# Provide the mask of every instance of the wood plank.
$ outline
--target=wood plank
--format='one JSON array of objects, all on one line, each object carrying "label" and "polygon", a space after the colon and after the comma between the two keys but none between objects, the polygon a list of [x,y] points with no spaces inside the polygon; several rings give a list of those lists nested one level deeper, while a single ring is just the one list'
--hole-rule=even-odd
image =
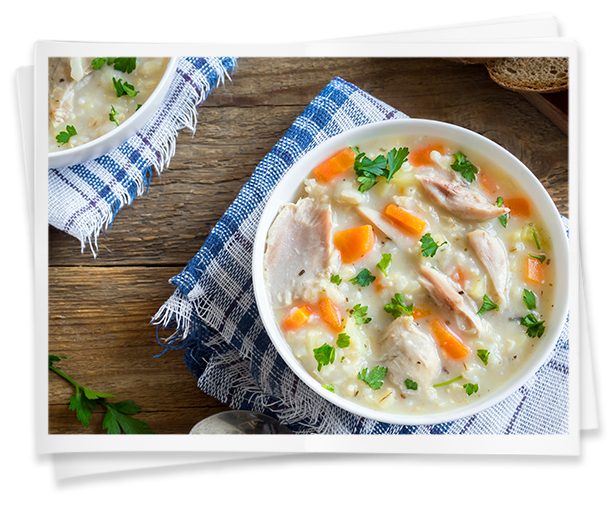
[{"label": "wood plank", "polygon": [[[169,351],[155,359],[164,349],[156,341],[155,327],[150,324],[151,318],[174,290],[166,281],[173,273],[173,269],[140,267],[136,268],[69,268],[49,268],[49,353],[71,357],[60,362],[59,368],[88,388],[118,395],[117,400],[133,400],[143,409],[136,417],[148,423],[153,431],[161,434],[186,433],[201,419],[213,413],[227,409],[222,403],[206,395],[197,388],[197,381],[184,364],[182,351]],[[56,374],[49,372],[49,433],[102,433],[103,410],[96,411],[89,429],[84,428],[69,407],[69,397],[74,395],[74,387]]]}]

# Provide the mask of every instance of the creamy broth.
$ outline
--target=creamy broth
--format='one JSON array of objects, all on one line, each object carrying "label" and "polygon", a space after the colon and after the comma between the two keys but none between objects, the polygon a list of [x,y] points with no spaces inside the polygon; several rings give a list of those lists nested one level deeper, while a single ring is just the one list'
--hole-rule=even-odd
[{"label": "creamy broth", "polygon": [[[135,69],[127,73],[105,63],[97,70],[92,63],[95,58],[49,58],[49,152],[55,152],[72,148],[89,142],[115,129],[135,113],[139,107],[145,103],[159,83],[169,63],[169,58],[147,58],[137,57]],[[126,93],[118,97],[116,82],[120,85],[127,83],[136,93],[133,97]],[[56,136],[72,132],[77,131],[64,142],[57,141]]]},{"label": "creamy broth", "polygon": [[[381,176],[370,190],[362,192],[353,167],[324,183],[312,175],[304,180],[302,196],[291,206],[283,206],[268,234],[264,274],[276,321],[291,349],[306,371],[329,390],[362,406],[391,413],[418,415],[454,410],[485,397],[507,383],[529,359],[535,347],[548,338],[545,326],[554,306],[555,260],[549,235],[536,206],[523,191],[520,184],[493,163],[469,149],[441,139],[410,137],[373,141],[358,147],[370,160],[406,146],[411,154],[388,183]],[[484,219],[475,219],[437,203],[425,189],[424,176],[437,176],[479,195],[486,203],[511,212]],[[373,234],[372,247],[357,259],[346,258],[337,233],[369,225]],[[425,224],[423,229],[410,232],[385,213],[390,204],[399,207]],[[451,286],[465,313],[446,301],[443,293],[429,282],[430,270]],[[478,170],[472,183],[450,167],[461,152]],[[501,245],[506,265],[490,267],[484,264],[495,245]],[[434,243],[434,256],[425,256],[426,251],[426,233]],[[319,263],[317,245],[319,239],[328,258]],[[330,319],[330,305],[340,313],[340,323]],[[305,247],[291,234],[305,233]],[[401,305],[390,306],[399,293],[404,298]],[[366,268],[369,279],[361,283],[358,277]],[[457,341],[444,341],[449,332]],[[478,238],[486,238],[484,252]]]}]

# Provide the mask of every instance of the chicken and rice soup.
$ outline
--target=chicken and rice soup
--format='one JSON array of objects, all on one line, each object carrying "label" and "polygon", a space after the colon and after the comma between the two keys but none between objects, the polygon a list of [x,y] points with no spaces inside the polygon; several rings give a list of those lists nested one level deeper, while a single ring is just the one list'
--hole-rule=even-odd
[{"label": "chicken and rice soup", "polygon": [[170,58],[145,58],[141,57],[119,58],[56,58],[49,58],[49,152],[61,151],[87,143],[116,128],[136,112],[150,96],[160,81],[169,63]]},{"label": "chicken and rice soup", "polygon": [[458,409],[499,389],[522,368],[539,342],[547,338],[546,323],[554,304],[555,265],[550,236],[536,207],[517,182],[495,164],[464,147],[442,139],[413,137],[381,140],[347,148],[313,170],[303,184],[303,193],[296,202],[282,205],[267,235],[264,263],[265,286],[279,328],[296,357],[308,373],[329,390],[364,407],[396,414],[422,415]]}]

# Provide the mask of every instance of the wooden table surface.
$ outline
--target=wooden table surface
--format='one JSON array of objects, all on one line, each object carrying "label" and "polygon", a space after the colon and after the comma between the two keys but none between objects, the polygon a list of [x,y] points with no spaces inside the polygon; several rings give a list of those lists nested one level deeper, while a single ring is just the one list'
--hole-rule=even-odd
[{"label": "wooden table surface", "polygon": [[[136,416],[158,434],[185,434],[203,417],[229,408],[198,390],[195,378],[184,365],[181,351],[162,353],[150,320],[175,289],[167,281],[179,272],[199,250],[210,231],[263,158],[312,99],[337,75],[412,117],[440,120],[475,130],[503,146],[526,164],[545,185],[561,212],[568,217],[568,137],[522,95],[503,89],[489,79],[485,67],[440,59],[272,58],[240,58],[231,82],[215,90],[200,108],[196,134],[181,131],[171,165],[159,176],[153,175],[149,191],[119,212],[111,229],[100,236],[97,259],[88,250],[81,254],[79,241],[50,227],[49,235],[49,353],[72,357],[60,363],[62,370],[90,389],[117,394],[119,400],[134,400],[143,410]],[[102,433],[103,409],[95,411],[88,430],[67,407],[75,388],[52,372],[49,377],[49,433]]]}]

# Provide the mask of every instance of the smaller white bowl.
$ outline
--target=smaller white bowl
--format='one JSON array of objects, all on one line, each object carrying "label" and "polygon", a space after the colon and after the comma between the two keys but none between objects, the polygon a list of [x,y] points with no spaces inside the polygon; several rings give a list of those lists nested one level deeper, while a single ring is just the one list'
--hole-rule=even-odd
[{"label": "smaller white bowl", "polygon": [[[295,374],[319,395],[334,404],[354,414],[387,423],[407,425],[419,425],[445,423],[472,415],[498,403],[513,393],[530,379],[544,363],[553,350],[563,328],[568,310],[568,279],[569,253],[568,240],[558,210],[548,193],[539,181],[523,163],[499,145],[475,132],[450,124],[431,120],[407,119],[380,122],[356,128],[338,135],[324,142],[307,153],[288,170],[270,196],[261,217],[254,244],[253,259],[253,281],[255,297],[264,326],[277,351]],[[345,147],[358,145],[371,140],[387,137],[424,135],[451,141],[478,153],[484,159],[494,160],[496,165],[521,183],[523,190],[536,203],[551,236],[557,269],[554,310],[547,321],[545,340],[541,341],[521,370],[515,374],[503,387],[462,408],[446,412],[421,415],[406,415],[383,412],[361,406],[329,391],[308,373],[294,355],[275,320],[264,282],[264,255],[267,233],[275,218],[281,204],[295,201],[302,192],[303,181],[314,168]]]},{"label": "smaller white bowl", "polygon": [[178,64],[178,58],[172,57],[158,85],[140,109],[116,128],[89,142],[72,148],[51,153],[48,156],[48,168],[55,168],[73,165],[90,161],[109,152],[128,140],[151,119],[162,103],[170,86]]}]

